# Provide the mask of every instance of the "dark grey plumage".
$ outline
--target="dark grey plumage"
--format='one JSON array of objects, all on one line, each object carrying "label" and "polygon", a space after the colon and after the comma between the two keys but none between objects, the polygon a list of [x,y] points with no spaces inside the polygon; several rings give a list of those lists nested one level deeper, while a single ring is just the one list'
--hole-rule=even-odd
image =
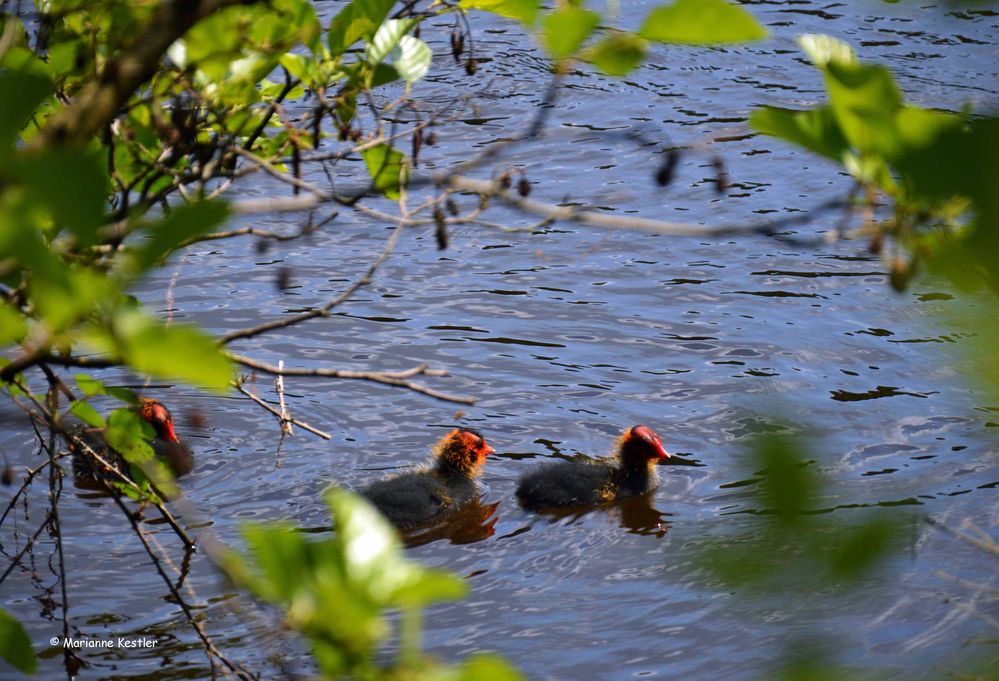
[{"label": "dark grey plumage", "polygon": [[443,438],[435,447],[431,461],[417,470],[400,474],[372,483],[360,492],[393,524],[402,529],[426,523],[477,498],[479,491],[476,480],[488,454],[494,451],[477,432],[464,429],[456,429]]},{"label": "dark grey plumage", "polygon": [[398,527],[407,528],[427,522],[448,509],[456,508],[478,496],[478,489],[473,479],[460,474],[448,475],[433,467],[374,482],[362,491],[363,496],[369,499],[388,520]]},{"label": "dark grey plumage", "polygon": [[659,460],[669,458],[658,435],[647,426],[635,426],[627,431],[618,439],[616,455],[600,459],[590,459],[543,464],[520,478],[516,494],[521,506],[529,510],[573,506],[593,505],[610,502],[620,498],[642,494],[655,490],[660,485],[656,466]]}]

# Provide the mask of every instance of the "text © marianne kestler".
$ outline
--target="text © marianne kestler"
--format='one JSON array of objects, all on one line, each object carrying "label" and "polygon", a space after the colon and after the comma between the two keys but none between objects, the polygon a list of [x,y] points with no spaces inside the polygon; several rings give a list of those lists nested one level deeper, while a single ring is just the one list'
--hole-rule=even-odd
[{"label": "text \u00a9 marianne kestler", "polygon": [[131,638],[119,637],[104,639],[81,639],[52,637],[49,641],[51,645],[60,645],[64,648],[79,649],[143,648],[153,648],[157,646],[159,640],[151,638]]}]

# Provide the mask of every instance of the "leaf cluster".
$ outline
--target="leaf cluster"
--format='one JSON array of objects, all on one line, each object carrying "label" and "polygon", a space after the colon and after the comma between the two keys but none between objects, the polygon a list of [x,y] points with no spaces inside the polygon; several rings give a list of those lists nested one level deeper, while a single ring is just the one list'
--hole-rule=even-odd
[{"label": "leaf cluster", "polygon": [[905,289],[919,262],[926,262],[964,289],[986,285],[999,294],[999,196],[994,187],[999,168],[999,119],[926,109],[906,103],[890,71],[884,66],[861,62],[849,45],[826,35],[805,35],[798,41],[824,79],[828,101],[807,111],[764,107],[754,113],[750,122],[757,131],[773,135],[842,165],[875,206],[878,195],[890,199],[893,216],[880,224],[868,225],[873,247],[878,250],[884,237],[892,238],[909,252],[909,260],[894,258],[891,283],[898,290]]},{"label": "leaf cluster", "polygon": [[[406,558],[396,532],[367,501],[348,492],[335,489],[327,493],[327,503],[335,526],[333,535],[319,541],[287,523],[269,525],[253,524],[243,528],[249,554],[230,551],[222,562],[229,578],[261,599],[280,608],[287,626],[305,636],[324,678],[444,680],[513,681],[523,678],[501,659],[487,655],[475,655],[454,669],[440,664],[421,654],[419,640],[419,614],[431,604],[463,597],[468,590],[464,581],[447,573],[422,566]],[[379,662],[379,649],[391,639],[388,612],[402,611],[399,653],[391,662]]]}]

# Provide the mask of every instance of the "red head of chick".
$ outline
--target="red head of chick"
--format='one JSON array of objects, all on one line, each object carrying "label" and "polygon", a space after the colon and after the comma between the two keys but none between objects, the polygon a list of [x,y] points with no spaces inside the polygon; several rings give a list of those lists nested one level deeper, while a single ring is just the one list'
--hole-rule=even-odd
[{"label": "red head of chick", "polygon": [[157,400],[150,398],[141,398],[138,410],[138,415],[153,427],[158,439],[179,445],[180,441],[175,432],[171,415],[167,408]]}]

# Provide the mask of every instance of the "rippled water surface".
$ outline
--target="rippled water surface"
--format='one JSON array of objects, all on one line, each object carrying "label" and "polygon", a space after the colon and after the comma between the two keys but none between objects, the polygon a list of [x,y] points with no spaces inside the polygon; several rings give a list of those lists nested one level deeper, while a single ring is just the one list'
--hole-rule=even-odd
[{"label": "rippled water surface", "polygon": [[[966,520],[996,534],[995,414],[956,368],[965,333],[941,320],[966,308],[937,282],[925,278],[901,296],[887,286],[883,263],[855,242],[802,244],[760,236],[708,241],[557,225],[535,233],[509,233],[475,226],[456,230],[443,254],[425,229],[407,231],[372,283],[328,319],[236,345],[241,352],[290,366],[401,369],[420,363],[450,370],[451,377],[422,379],[429,387],[479,398],[466,409],[408,392],[357,382],[288,380],[291,412],[334,435],[329,443],[299,432],[277,454],[278,432],[273,420],[245,399],[209,397],[176,385],[153,391],[173,408],[200,461],[185,483],[187,524],[208,523],[223,540],[236,542],[243,521],[286,517],[318,530],[329,524],[320,492],[332,483],[354,487],[423,459],[430,444],[457,423],[481,429],[499,453],[487,466],[487,503],[499,502],[495,535],[467,545],[438,540],[410,549],[410,556],[468,577],[473,594],[464,601],[434,608],[426,619],[425,645],[445,660],[488,649],[504,654],[534,679],[746,679],[764,676],[788,639],[807,632],[825,639],[842,663],[873,666],[889,679],[930,678],[973,657],[995,658],[994,634],[962,604],[999,617],[994,601],[939,575],[995,584],[994,560],[945,534],[914,524],[912,551],[853,588],[752,599],[722,587],[697,561],[702,544],[749,526],[753,492],[743,457],[746,438],[772,414],[813,430],[815,463],[838,483],[821,503],[846,522],[867,507],[905,505],[955,527]],[[793,215],[845,194],[849,182],[825,162],[748,131],[745,118],[759,104],[804,108],[823,99],[821,81],[792,43],[803,32],[826,32],[853,42],[863,58],[890,65],[911,102],[954,111],[968,101],[982,111],[996,104],[998,16],[992,12],[913,3],[799,1],[746,4],[773,33],[763,44],[727,49],[657,49],[649,63],[623,81],[577,72],[565,84],[542,141],[510,152],[503,162],[525,167],[535,198],[606,206],[608,211],[713,225]],[[319,305],[344,288],[379,252],[389,233],[384,224],[346,210],[319,234],[260,253],[245,239],[194,245],[139,293],[155,308],[220,333]],[[202,678],[209,672],[201,648],[112,502],[69,489],[63,506],[72,628],[82,637],[149,634],[160,641],[155,650],[91,652],[81,678]],[[668,449],[701,466],[666,466],[653,503],[553,520],[523,513],[512,500],[517,476],[545,460],[578,452],[604,454],[623,426],[649,423],[662,434]],[[474,18],[481,57],[477,110],[439,130],[440,145],[424,151],[427,167],[445,167],[520,129],[542,99],[548,66],[511,24],[482,15]],[[187,582],[218,644],[235,658],[266,668],[269,652],[286,651],[306,669],[293,644],[256,630],[205,562],[195,556]],[[3,601],[24,620],[45,657],[42,677],[59,677],[62,658],[45,642],[61,631],[54,580],[45,562],[53,540],[45,535],[33,569],[4,583]],[[626,131],[705,149],[684,157],[675,183],[665,190],[653,185],[656,157],[619,134]],[[442,55],[423,90],[429,103],[440,103],[470,87],[462,71]],[[819,214],[788,229],[786,236],[809,240],[834,227],[839,214]],[[725,196],[716,195],[710,154],[722,156],[733,180]],[[6,454],[19,466],[38,460],[19,430]],[[31,532],[45,511],[40,489],[20,526]],[[488,217],[513,227],[533,219],[497,208]],[[284,191],[262,181],[246,186],[246,197]],[[651,3],[635,2],[620,23],[636,23]],[[289,268],[292,288],[280,294],[273,284],[280,269]],[[445,53],[448,23],[425,37]],[[183,414],[207,415],[206,431],[184,426]],[[283,217],[246,223],[272,229],[295,228]],[[169,546],[171,531],[153,524],[153,535]]]}]

